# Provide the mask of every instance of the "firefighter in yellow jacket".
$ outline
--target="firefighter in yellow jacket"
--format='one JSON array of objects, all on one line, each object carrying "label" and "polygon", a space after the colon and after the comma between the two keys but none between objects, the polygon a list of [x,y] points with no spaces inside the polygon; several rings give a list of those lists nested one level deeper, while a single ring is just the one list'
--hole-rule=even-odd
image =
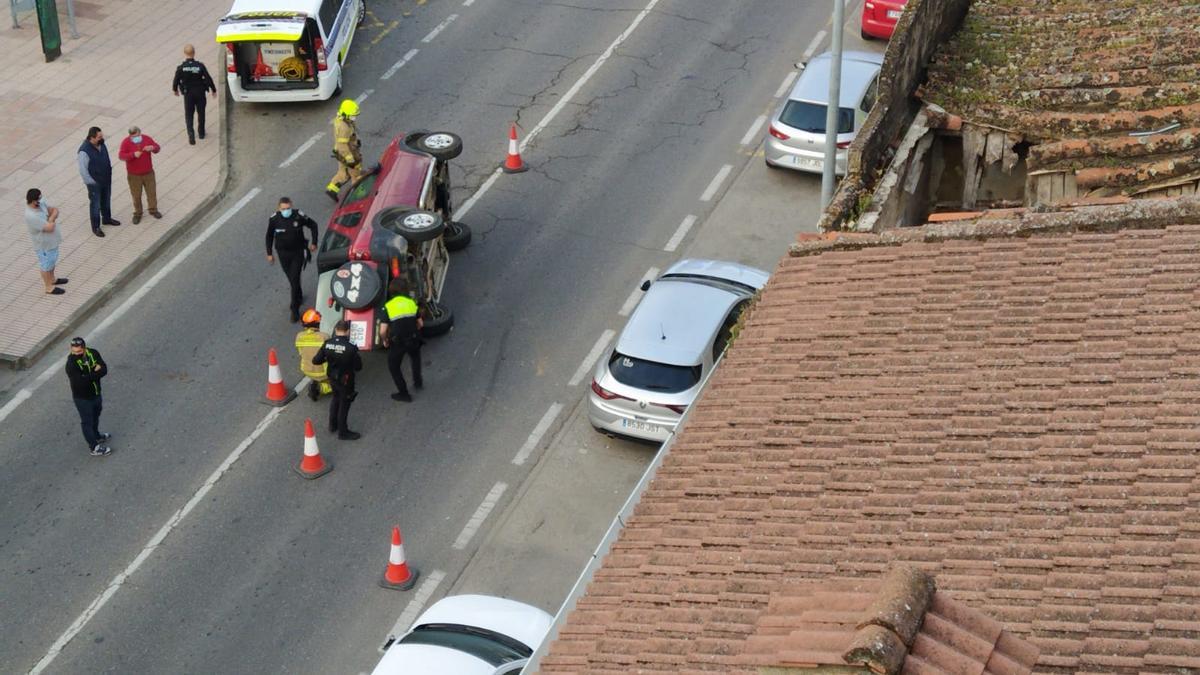
[{"label": "firefighter in yellow jacket", "polygon": [[353,99],[345,99],[341,103],[333,122],[334,145],[332,154],[339,164],[338,170],[326,187],[326,192],[336,203],[342,185],[348,181],[357,181],[362,174],[362,166],[361,143],[356,133],[355,120],[359,113],[359,106]]},{"label": "firefighter in yellow jacket", "polygon": [[308,396],[315,401],[323,394],[332,393],[332,388],[328,380],[325,364],[317,365],[312,362],[313,357],[325,342],[329,339],[328,335],[320,331],[321,314],[314,309],[308,309],[303,313],[302,320],[303,330],[295,337],[295,345],[299,353],[300,366],[301,372],[312,380],[308,388]]}]

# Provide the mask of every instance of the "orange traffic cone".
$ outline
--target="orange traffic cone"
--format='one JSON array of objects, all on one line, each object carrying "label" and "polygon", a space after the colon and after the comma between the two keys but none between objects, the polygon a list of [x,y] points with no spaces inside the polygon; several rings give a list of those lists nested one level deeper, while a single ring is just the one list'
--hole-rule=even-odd
[{"label": "orange traffic cone", "polygon": [[523,172],[528,170],[528,167],[522,159],[520,155],[517,137],[517,130],[514,122],[510,127],[508,154],[506,159],[502,167],[503,172],[511,174]]},{"label": "orange traffic cone", "polygon": [[301,463],[294,470],[306,479],[316,479],[332,471],[333,467],[331,462],[326,461],[321,457],[315,436],[313,425],[310,418],[305,419],[305,430],[304,453]]},{"label": "orange traffic cone", "polygon": [[415,567],[410,567],[406,561],[399,526],[394,526],[392,534],[392,539],[388,565],[380,583],[385,588],[404,591],[412,588],[420,574]]},{"label": "orange traffic cone", "polygon": [[284,384],[275,348],[270,348],[268,358],[269,363],[268,374],[268,381],[266,393],[262,400],[263,403],[277,407],[284,406],[296,397],[295,391],[287,388]]}]

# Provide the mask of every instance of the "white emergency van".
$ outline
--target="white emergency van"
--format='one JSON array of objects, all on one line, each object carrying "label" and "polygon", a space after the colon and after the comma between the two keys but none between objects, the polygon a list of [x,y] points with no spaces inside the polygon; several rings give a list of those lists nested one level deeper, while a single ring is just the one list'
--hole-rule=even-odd
[{"label": "white emergency van", "polygon": [[236,101],[265,102],[324,100],[340,94],[346,57],[357,27],[365,16],[365,0],[235,0],[231,9],[217,26],[216,41],[225,45],[227,81],[232,99]]}]

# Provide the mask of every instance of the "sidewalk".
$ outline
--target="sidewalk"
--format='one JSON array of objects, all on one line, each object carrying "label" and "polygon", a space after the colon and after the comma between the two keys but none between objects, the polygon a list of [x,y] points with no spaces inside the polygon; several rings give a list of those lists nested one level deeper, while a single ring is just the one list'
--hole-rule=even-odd
[{"label": "sidewalk", "polygon": [[[204,209],[214,204],[224,183],[224,64],[214,40],[215,25],[230,5],[230,0],[109,0],[104,3],[75,1],[78,40],[71,38],[64,4],[59,1],[63,56],[45,64],[34,11],[19,14],[20,29],[12,29],[9,17],[0,31],[0,49],[10,61],[0,74],[0,146],[5,149],[0,165],[0,202],[8,216],[0,221],[0,235],[8,244],[0,250],[0,314],[8,319],[0,326],[0,361],[22,368],[106,297]],[[113,165],[112,214],[123,226],[105,229],[107,236],[99,239],[90,232],[86,191],[77,170],[76,152],[91,125],[103,128]],[[45,295],[23,216],[25,192],[35,186],[61,211],[59,227],[63,237],[57,275],[71,279],[62,296]],[[123,163],[117,157],[120,143],[132,123],[159,142],[163,151],[154,157],[161,221],[145,214],[140,224],[132,225],[132,206]],[[207,65],[219,89],[218,99],[208,98],[206,139],[189,147],[184,126],[182,101],[169,88],[185,42],[195,44],[198,58]]]}]

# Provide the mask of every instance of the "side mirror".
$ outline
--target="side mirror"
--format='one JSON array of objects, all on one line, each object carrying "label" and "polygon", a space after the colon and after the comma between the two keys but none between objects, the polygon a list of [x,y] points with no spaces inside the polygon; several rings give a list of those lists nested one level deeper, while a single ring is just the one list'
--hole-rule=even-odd
[{"label": "side mirror", "polygon": [[646,280],[641,284],[640,288],[643,292],[648,291],[651,285],[651,281],[650,280]]},{"label": "side mirror", "polygon": [[806,65],[803,61],[799,61],[794,63],[794,67],[796,68],[798,72],[803,72],[806,66]]}]

